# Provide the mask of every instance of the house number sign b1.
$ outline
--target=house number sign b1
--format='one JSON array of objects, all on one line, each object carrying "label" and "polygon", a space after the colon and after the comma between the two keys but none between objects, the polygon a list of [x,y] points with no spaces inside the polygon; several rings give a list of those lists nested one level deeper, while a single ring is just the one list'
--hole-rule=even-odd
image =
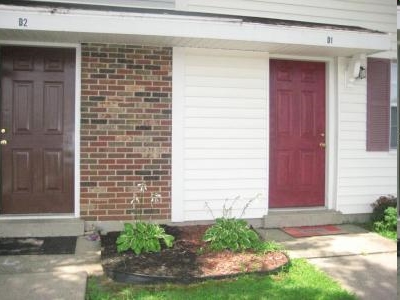
[{"label": "house number sign b1", "polygon": [[26,18],[18,18],[18,26],[21,27],[28,27],[28,19]]},{"label": "house number sign b1", "polygon": [[327,44],[333,44],[333,36],[327,36]]}]

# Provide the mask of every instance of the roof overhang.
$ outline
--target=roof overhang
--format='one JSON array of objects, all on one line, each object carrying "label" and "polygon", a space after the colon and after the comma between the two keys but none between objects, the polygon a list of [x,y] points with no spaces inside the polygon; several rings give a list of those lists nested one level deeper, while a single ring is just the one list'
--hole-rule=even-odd
[{"label": "roof overhang", "polygon": [[276,54],[319,56],[349,56],[359,53],[370,54],[390,50],[391,43],[389,34],[365,30],[361,31],[324,27],[314,27],[246,22],[239,18],[224,18],[215,16],[172,15],[155,13],[91,10],[85,9],[0,5],[0,41],[5,42],[10,41],[72,43],[91,42],[137,44],[164,46],[173,46],[265,51]]}]

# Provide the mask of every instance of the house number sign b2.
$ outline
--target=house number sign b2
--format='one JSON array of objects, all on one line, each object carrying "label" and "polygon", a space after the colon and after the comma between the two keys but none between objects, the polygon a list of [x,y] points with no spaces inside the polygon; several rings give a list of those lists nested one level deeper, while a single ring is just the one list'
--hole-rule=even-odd
[{"label": "house number sign b2", "polygon": [[28,19],[26,18],[18,18],[18,26],[21,27],[28,27]]}]

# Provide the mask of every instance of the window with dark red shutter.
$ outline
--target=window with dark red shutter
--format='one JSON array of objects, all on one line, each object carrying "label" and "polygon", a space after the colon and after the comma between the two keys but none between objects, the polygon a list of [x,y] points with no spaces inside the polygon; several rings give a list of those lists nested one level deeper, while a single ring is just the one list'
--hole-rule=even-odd
[{"label": "window with dark red shutter", "polygon": [[366,147],[367,151],[389,151],[390,112],[390,60],[386,59],[368,58],[367,67],[367,143]]}]

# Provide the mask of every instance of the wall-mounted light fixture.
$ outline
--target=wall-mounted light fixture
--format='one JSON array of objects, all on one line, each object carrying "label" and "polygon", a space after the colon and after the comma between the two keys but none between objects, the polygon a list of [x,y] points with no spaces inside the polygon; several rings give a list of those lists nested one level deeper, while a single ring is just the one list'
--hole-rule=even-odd
[{"label": "wall-mounted light fixture", "polygon": [[352,86],[355,81],[357,80],[361,80],[366,78],[366,55],[364,54],[356,54],[358,55],[354,55],[349,59],[346,71],[345,73],[346,77],[346,82],[348,87]]},{"label": "wall-mounted light fixture", "polygon": [[359,73],[357,77],[355,78],[358,79],[362,79],[366,78],[366,67],[364,66],[360,66],[359,69]]}]

